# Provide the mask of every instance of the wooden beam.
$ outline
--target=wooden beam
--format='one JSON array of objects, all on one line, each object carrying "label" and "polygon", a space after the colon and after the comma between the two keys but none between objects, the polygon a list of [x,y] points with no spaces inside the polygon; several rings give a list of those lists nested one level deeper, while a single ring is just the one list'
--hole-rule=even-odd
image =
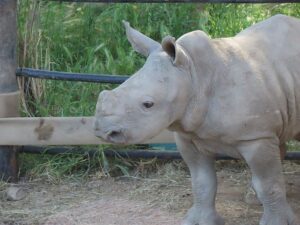
[{"label": "wooden beam", "polygon": [[[16,145],[20,146],[25,145],[83,145],[106,144],[93,134],[93,117],[46,117],[42,118],[35,117],[31,118],[0,118],[0,145]],[[165,130],[157,136],[152,139],[145,142],[146,143],[174,143],[173,133],[169,131]]]},{"label": "wooden beam", "polygon": [[[13,117],[18,116],[18,110],[17,103],[18,99],[15,94],[11,95],[9,93],[15,93],[18,89],[16,79],[16,54],[17,32],[16,18],[17,0],[0,0],[0,93],[1,97],[0,112],[0,117]],[[0,146],[0,179],[11,181],[16,181],[18,172],[17,159],[17,151],[15,147],[11,146]]]}]

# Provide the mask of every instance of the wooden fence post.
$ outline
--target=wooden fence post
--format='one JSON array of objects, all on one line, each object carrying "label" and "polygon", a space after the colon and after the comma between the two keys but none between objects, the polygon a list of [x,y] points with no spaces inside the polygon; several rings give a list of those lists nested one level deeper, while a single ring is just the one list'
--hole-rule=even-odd
[{"label": "wooden fence post", "polygon": [[[17,0],[0,0],[0,117],[14,117],[18,116],[18,87],[15,73],[16,71],[16,54],[17,32],[17,23],[16,19],[17,7]],[[18,172],[17,159],[17,151],[16,147],[10,146],[0,146],[0,179],[8,181],[16,181]],[[15,134],[9,134],[13,136]]]}]

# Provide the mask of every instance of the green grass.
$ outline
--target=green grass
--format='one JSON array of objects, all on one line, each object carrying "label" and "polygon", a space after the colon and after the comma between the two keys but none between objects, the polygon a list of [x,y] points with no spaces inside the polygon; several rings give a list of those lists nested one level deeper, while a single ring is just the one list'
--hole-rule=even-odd
[{"label": "green grass", "polygon": [[[165,35],[171,35],[177,38],[187,32],[198,29],[205,30],[212,38],[232,36],[249,26],[270,16],[279,13],[300,17],[300,4],[178,4],[76,4],[29,0],[19,0],[18,5],[19,49],[19,66],[60,71],[87,73],[120,74],[132,74],[144,63],[145,59],[133,51],[128,42],[121,21],[128,20],[132,26],[159,42]],[[98,95],[101,90],[114,88],[114,85],[100,84],[79,83],[61,81],[24,79],[20,80],[27,100],[23,102],[22,112],[24,116],[93,116]],[[81,155],[68,156],[41,156],[29,158],[33,156],[22,156],[23,173],[44,174],[55,174],[50,176],[55,180],[63,174],[73,174],[76,170],[80,174],[84,174],[90,163],[99,168],[104,164],[89,161]],[[118,164],[122,172],[126,174],[126,165]],[[36,162],[41,166],[26,167],[32,161]]]},{"label": "green grass", "polygon": [[[19,2],[19,62],[20,66],[71,72],[115,74],[133,74],[146,60],[134,52],[126,39],[121,20],[127,20],[137,29],[159,42],[163,37],[170,34],[177,38],[187,32],[198,29],[205,30],[211,37],[224,37],[234,35],[243,29],[274,14],[281,13],[300,17],[300,4],[178,4],[83,4],[59,3],[43,1],[23,0]],[[106,85],[66,82],[60,81],[38,81],[26,80],[25,90],[27,86],[26,94],[28,107],[23,110],[25,115],[40,116],[64,116],[93,115],[96,100],[99,92],[104,89],[111,89],[112,85]]]},{"label": "green grass", "polygon": [[[187,32],[201,28],[213,37],[224,37],[234,35],[243,29],[276,13],[283,13],[300,17],[300,4],[178,4],[75,4],[28,0],[21,0],[19,4],[19,62],[20,66],[71,72],[115,74],[133,74],[146,60],[134,52],[127,41],[121,21],[126,19],[137,29],[156,40],[160,41],[163,37],[170,34],[177,38]],[[93,115],[98,94],[102,89],[111,89],[112,85],[105,85],[55,81],[42,81],[28,87],[43,87],[27,89],[27,102],[30,110],[24,110],[25,113],[35,116],[64,116]]]},{"label": "green grass", "polygon": [[[86,152],[86,154],[71,152],[52,155],[46,153],[47,148],[44,153],[38,154],[28,154],[23,153],[19,155],[20,161],[20,175],[25,177],[29,180],[41,179],[51,183],[58,184],[63,180],[80,181],[88,179],[91,174],[101,178],[101,177],[118,176],[122,175],[129,176],[131,170],[139,165],[145,164],[145,161],[136,161],[120,157],[108,158],[104,155],[104,147],[100,146],[92,155]],[[86,150],[95,149],[95,147],[85,146]],[[0,183],[0,190],[1,188],[1,181]]]},{"label": "green grass", "polygon": [[26,175],[27,179],[35,179],[37,178],[45,180],[49,182],[57,184],[60,183],[61,179],[80,180],[86,177],[91,171],[94,172],[95,167],[99,168],[100,161],[95,156],[91,159],[85,155],[81,154],[62,154],[52,155],[42,154],[38,155],[30,154],[20,154],[22,164],[21,162],[20,166],[22,168],[21,172],[22,176]]}]

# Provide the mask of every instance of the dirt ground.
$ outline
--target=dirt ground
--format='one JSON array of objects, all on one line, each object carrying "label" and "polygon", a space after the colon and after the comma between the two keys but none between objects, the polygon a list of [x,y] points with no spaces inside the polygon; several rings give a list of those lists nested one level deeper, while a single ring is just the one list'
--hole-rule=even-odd
[{"label": "dirt ground", "polygon": [[[16,186],[24,188],[27,193],[26,197],[19,201],[7,201],[3,194],[7,185],[2,191],[2,200],[0,204],[0,225],[33,225],[37,224],[50,225],[94,225],[98,224],[109,225],[161,225],[159,224],[170,225],[180,224],[180,220],[190,206],[192,201],[190,179],[186,169],[180,169],[171,163],[163,166],[157,171],[144,178],[130,177],[104,178],[99,179],[96,175],[85,181],[75,182],[63,182],[56,185],[37,180],[29,182],[20,183]],[[257,225],[262,212],[261,205],[245,203],[245,197],[249,186],[250,174],[244,164],[229,161],[229,162],[217,162],[217,172],[219,185],[217,199],[217,209],[225,219],[227,225]],[[289,201],[298,216],[300,214],[300,162],[285,162],[284,167]]]}]

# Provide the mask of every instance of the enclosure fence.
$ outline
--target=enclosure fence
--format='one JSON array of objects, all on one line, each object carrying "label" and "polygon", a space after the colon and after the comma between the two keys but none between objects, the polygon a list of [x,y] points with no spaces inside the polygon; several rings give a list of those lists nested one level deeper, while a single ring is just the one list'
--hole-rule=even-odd
[{"label": "enclosure fence", "polygon": [[[18,108],[19,93],[16,76],[29,77],[43,79],[49,79],[66,81],[120,84],[126,80],[129,76],[85,74],[60,72],[33,69],[29,68],[17,68],[16,58],[17,28],[16,22],[17,4],[17,0],[0,0],[0,107],[0,175],[2,179],[16,181],[18,172],[17,157],[18,152],[35,153],[45,152],[45,146],[58,145],[93,145],[104,144],[100,140],[93,135],[92,125],[93,121],[93,117],[51,117],[43,118],[39,117],[29,118],[19,117]],[[149,3],[162,2],[166,3],[185,2],[212,3],[286,3],[298,2],[295,0],[209,0],[169,0],[171,1],[145,0],[115,0],[111,1],[105,0],[57,0],[57,2],[91,2],[95,3],[130,2]],[[109,156],[116,156],[138,158],[150,158],[155,157],[163,159],[181,159],[179,152],[167,152],[140,150],[128,151],[118,151],[106,150],[105,153]],[[55,154],[65,152],[76,152],[94,155],[96,150],[86,150],[70,147],[48,147],[46,153]],[[172,132],[165,130],[156,137],[146,143],[170,143],[174,142],[173,136]],[[288,152],[285,159],[293,160],[300,159],[300,152]],[[230,157],[222,156],[218,156],[219,159],[231,159]]]}]

